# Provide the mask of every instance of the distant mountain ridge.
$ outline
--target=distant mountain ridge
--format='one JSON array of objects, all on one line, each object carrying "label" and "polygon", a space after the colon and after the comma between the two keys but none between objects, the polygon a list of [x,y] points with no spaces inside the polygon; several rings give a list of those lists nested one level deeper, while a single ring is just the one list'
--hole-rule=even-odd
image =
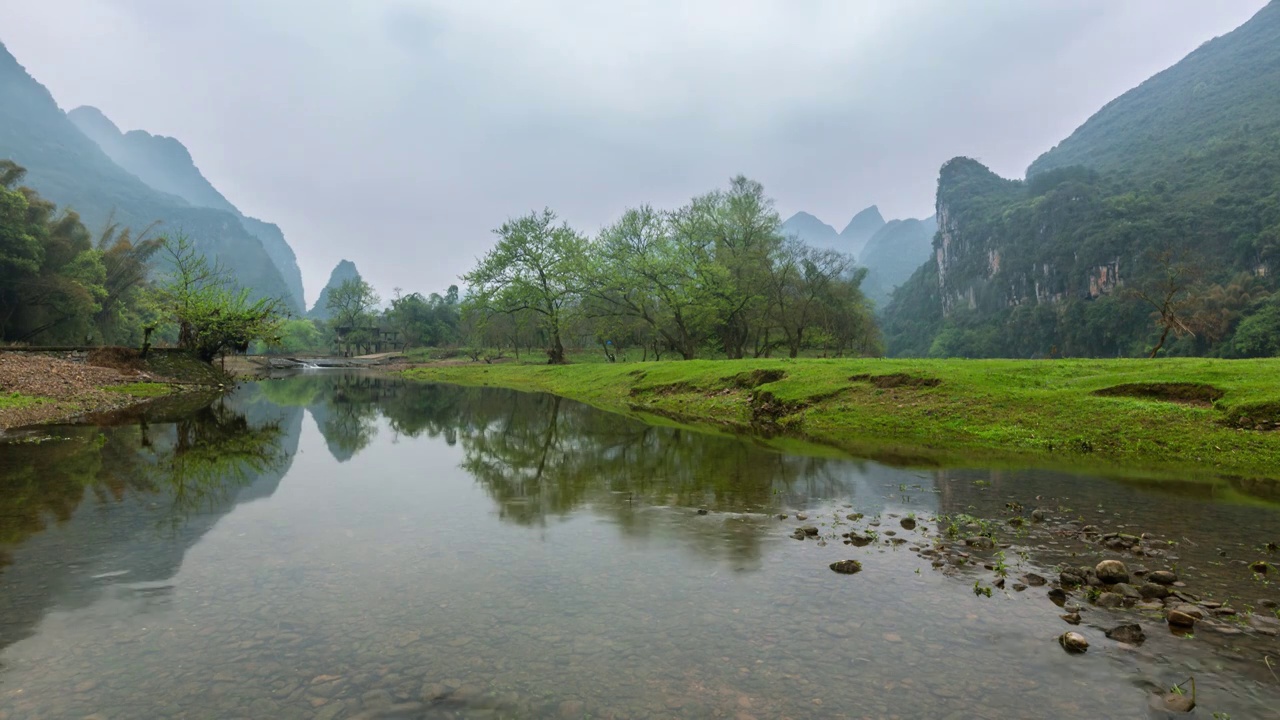
[{"label": "distant mountain ridge", "polygon": [[909,277],[929,256],[932,250],[932,240],[938,224],[933,216],[925,220],[911,219],[885,221],[877,206],[873,205],[856,214],[840,233],[809,212],[797,212],[782,224],[783,234],[793,236],[814,247],[837,250],[853,256],[856,264],[868,268],[868,274],[863,286],[866,295],[879,305],[886,303],[891,292]]},{"label": "distant mountain ridge", "polygon": [[234,273],[238,282],[258,296],[283,297],[294,306],[292,289],[261,240],[249,231],[238,215],[224,208],[196,206],[176,193],[155,188],[118,164],[65,115],[47,89],[28,74],[4,45],[0,43],[0,158],[8,158],[27,169],[25,183],[62,208],[75,210],[92,233],[100,231],[109,220],[140,230],[160,220],[162,231],[187,233],[201,252],[217,260]]},{"label": "distant mountain ridge", "polygon": [[186,147],[175,138],[152,135],[140,129],[124,133],[98,109],[91,106],[81,106],[68,112],[67,117],[115,162],[154,189],[181,197],[192,205],[227,211],[237,216],[247,231],[259,239],[272,262],[286,282],[289,292],[288,302],[294,311],[300,313],[306,308],[301,274],[295,255],[278,226],[245,215],[222,195],[201,173]]}]

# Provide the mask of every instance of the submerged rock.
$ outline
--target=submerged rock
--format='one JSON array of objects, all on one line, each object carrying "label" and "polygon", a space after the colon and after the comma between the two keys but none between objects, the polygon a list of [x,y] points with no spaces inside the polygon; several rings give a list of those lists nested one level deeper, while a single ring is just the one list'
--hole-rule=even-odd
[{"label": "submerged rock", "polygon": [[1129,579],[1129,572],[1125,564],[1117,560],[1105,560],[1100,562],[1095,566],[1094,571],[1099,580],[1107,584],[1127,583]]},{"label": "submerged rock", "polygon": [[1076,632],[1069,631],[1059,636],[1058,640],[1060,645],[1069,653],[1084,653],[1088,648],[1089,644],[1084,636]]},{"label": "submerged rock", "polygon": [[838,573],[845,574],[852,574],[862,571],[862,564],[856,560],[849,559],[835,562],[830,565],[830,569]]},{"label": "submerged rock", "polygon": [[975,536],[966,539],[965,544],[971,547],[982,549],[992,549],[995,547],[995,543],[992,538],[985,536]]},{"label": "submerged rock", "polygon": [[1111,629],[1106,632],[1107,637],[1116,641],[1136,645],[1142,643],[1145,639],[1145,633],[1139,624],[1123,624]]}]

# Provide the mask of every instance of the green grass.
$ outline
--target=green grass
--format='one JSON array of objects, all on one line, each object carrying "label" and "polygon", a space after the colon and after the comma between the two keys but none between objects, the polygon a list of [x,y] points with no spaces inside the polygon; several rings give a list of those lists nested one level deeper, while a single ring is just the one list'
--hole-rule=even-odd
[{"label": "green grass", "polygon": [[161,383],[143,382],[136,382],[127,384],[102,386],[102,390],[126,394],[139,398],[151,398],[165,396],[174,391],[169,385]]},{"label": "green grass", "polygon": [[19,409],[43,403],[45,399],[13,392],[8,394],[0,394],[0,410]]},{"label": "green grass", "polygon": [[[800,438],[835,447],[852,454],[910,466],[1036,466],[1199,478],[1227,475],[1280,478],[1280,430],[1252,430],[1255,424],[1280,422],[1280,359],[1231,361],[1208,359],[1114,360],[798,360],[723,360],[571,365],[472,364],[416,368],[404,374],[415,379],[549,392],[617,412]],[[1145,398],[1096,396],[1093,391],[1134,383],[1201,383],[1224,391],[1219,401],[1195,405]],[[908,384],[892,387],[880,377],[895,374],[938,381],[936,385]],[[781,373],[755,388],[750,374],[757,371]]]}]

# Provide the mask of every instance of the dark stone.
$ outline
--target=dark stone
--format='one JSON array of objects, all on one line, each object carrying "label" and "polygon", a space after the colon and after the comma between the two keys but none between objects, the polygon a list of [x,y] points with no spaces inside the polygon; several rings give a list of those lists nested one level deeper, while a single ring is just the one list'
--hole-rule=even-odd
[{"label": "dark stone", "polygon": [[1081,616],[1077,613],[1068,613],[1066,614],[1060,615],[1060,618],[1070,624],[1075,625],[1079,625],[1081,621]]},{"label": "dark stone", "polygon": [[1065,587],[1077,587],[1085,583],[1084,582],[1083,578],[1072,573],[1064,572],[1060,574],[1059,582]]},{"label": "dark stone", "polygon": [[1047,584],[1047,581],[1044,577],[1034,573],[1028,573],[1021,578],[1028,586],[1038,587]]},{"label": "dark stone", "polygon": [[1142,597],[1138,589],[1127,583],[1120,583],[1113,586],[1113,591],[1120,594],[1126,598],[1136,600]]},{"label": "dark stone", "polygon": [[917,524],[915,518],[903,518],[900,522],[901,527],[907,530],[914,530]]},{"label": "dark stone", "polygon": [[1166,618],[1167,622],[1170,626],[1181,628],[1190,628],[1195,625],[1197,618],[1179,609],[1172,609],[1167,612]]},{"label": "dark stone", "polygon": [[1108,608],[1118,608],[1124,605],[1124,596],[1117,593],[1109,592],[1103,592],[1097,598],[1095,602],[1099,607]]},{"label": "dark stone", "polygon": [[1145,633],[1139,624],[1124,624],[1111,629],[1106,632],[1107,637],[1114,640],[1135,645],[1142,643],[1145,639]]},{"label": "dark stone", "polygon": [[966,539],[965,542],[966,545],[980,549],[993,549],[995,546],[995,542],[990,537],[982,536],[975,536]]},{"label": "dark stone", "polygon": [[798,531],[803,532],[807,536],[816,536],[819,532],[817,527],[810,525],[806,525],[799,528],[798,527]]},{"label": "dark stone", "polygon": [[852,574],[862,571],[862,566],[859,561],[850,559],[835,562],[830,565],[831,570],[843,574]]},{"label": "dark stone", "polygon": [[1254,573],[1265,574],[1269,571],[1269,564],[1264,561],[1258,561],[1251,563],[1250,568]]},{"label": "dark stone", "polygon": [[1149,599],[1162,599],[1168,597],[1170,592],[1166,586],[1150,582],[1142,584],[1138,589],[1141,597]]},{"label": "dark stone", "polygon": [[1059,588],[1053,588],[1047,594],[1048,598],[1057,606],[1061,607],[1065,604],[1067,597],[1066,592]]},{"label": "dark stone", "polygon": [[698,516],[699,515],[706,515],[708,514],[708,510],[703,508],[699,508],[697,511]]}]

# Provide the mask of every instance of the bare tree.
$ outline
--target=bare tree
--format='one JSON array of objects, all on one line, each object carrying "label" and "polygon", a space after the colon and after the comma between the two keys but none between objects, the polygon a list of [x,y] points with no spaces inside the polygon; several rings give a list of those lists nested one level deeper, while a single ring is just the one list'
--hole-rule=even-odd
[{"label": "bare tree", "polygon": [[1197,295],[1203,273],[1201,264],[1188,257],[1184,252],[1166,247],[1153,253],[1147,266],[1154,267],[1149,279],[1131,289],[1131,295],[1153,308],[1152,318],[1161,332],[1159,339],[1150,352],[1149,358],[1156,358],[1171,334],[1175,337],[1195,336],[1193,317],[1198,300]]}]

